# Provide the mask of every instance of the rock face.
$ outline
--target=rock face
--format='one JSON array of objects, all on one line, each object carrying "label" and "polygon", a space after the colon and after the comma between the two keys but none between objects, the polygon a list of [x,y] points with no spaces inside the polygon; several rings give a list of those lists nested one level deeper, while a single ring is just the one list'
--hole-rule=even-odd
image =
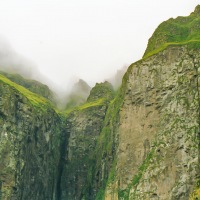
[{"label": "rock face", "polygon": [[[31,199],[35,200],[48,199],[55,199],[56,195],[56,191],[58,168],[58,159],[60,154],[59,149],[59,140],[62,129],[61,119],[45,100],[41,98],[36,101],[37,96],[20,87],[18,87],[10,82],[5,78],[1,77],[0,84],[0,161],[0,200],[14,199]],[[33,95],[31,96],[27,97],[29,95]]]},{"label": "rock face", "polygon": [[[143,59],[131,65],[124,76],[121,87],[118,93],[114,93],[111,86],[108,82],[97,84],[91,91],[86,103],[59,113],[48,100],[32,92],[0,75],[0,200],[126,200],[144,200],[148,199],[177,200],[200,199],[200,52],[200,42],[196,38],[198,30],[193,25],[198,21],[200,6],[187,18],[172,19],[161,25],[161,29],[167,31],[166,27],[176,24],[178,28],[183,21],[190,22],[187,27],[191,32],[182,40],[174,41],[174,37],[167,37],[167,40],[162,40],[163,44],[159,47],[155,36],[160,34],[158,28],[149,43],[146,53]],[[189,37],[195,39],[190,41]]]},{"label": "rock face", "polygon": [[66,122],[66,127],[69,134],[69,138],[66,144],[65,143],[66,148],[65,149],[66,151],[63,164],[63,171],[61,176],[60,193],[60,199],[80,199],[84,198],[85,194],[85,187],[87,180],[87,175],[89,170],[93,163],[93,158],[92,156],[100,133],[102,128],[108,104],[113,97],[113,92],[112,87],[109,83],[105,82],[105,83],[98,84],[91,90],[90,95],[86,104],[77,108],[73,111],[68,114]]},{"label": "rock face", "polygon": [[80,79],[79,80],[79,81],[73,85],[73,86],[69,95],[68,94],[66,98],[67,104],[66,102],[65,108],[68,109],[73,107],[78,106],[85,103],[90,93],[91,88],[84,80]]},{"label": "rock face", "polygon": [[189,195],[192,191],[199,175],[198,147],[199,143],[198,135],[199,133],[199,121],[200,99],[199,93],[200,89],[199,84],[200,79],[198,75],[200,67],[199,62],[199,51],[188,50],[186,45],[185,47],[171,47],[145,60],[139,61],[131,66],[127,75],[126,92],[120,114],[119,139],[119,143],[117,151],[117,156],[116,177],[119,186],[118,191],[118,199],[188,199]]}]

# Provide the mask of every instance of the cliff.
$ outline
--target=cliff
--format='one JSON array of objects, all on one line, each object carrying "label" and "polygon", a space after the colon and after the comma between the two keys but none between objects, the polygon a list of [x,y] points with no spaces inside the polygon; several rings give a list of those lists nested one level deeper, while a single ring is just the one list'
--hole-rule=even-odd
[{"label": "cliff", "polygon": [[1,71],[0,70],[0,74],[1,74],[6,77],[10,80],[17,84],[22,86],[34,93],[35,93],[53,102],[55,102],[55,98],[53,93],[48,87],[48,86],[43,84],[39,82],[34,80],[30,80],[25,78],[18,74],[12,74]]},{"label": "cliff", "polygon": [[156,30],[150,39],[143,58],[129,67],[123,78],[120,90],[116,94],[108,82],[100,83],[90,90],[90,94],[85,103],[60,112],[45,98],[40,95],[31,92],[29,88],[25,88],[1,75],[0,78],[0,200],[44,200],[125,200],[161,199],[166,200],[192,200],[200,198],[200,77],[199,14],[200,7],[198,5],[194,12],[187,17],[180,17],[163,22]]},{"label": "cliff", "polygon": [[51,199],[55,199],[58,169],[59,145],[60,135],[62,131],[62,122],[60,118],[53,108],[52,104],[42,97],[41,97],[18,85],[1,75],[0,76],[0,154],[0,200],[17,199],[28,199],[32,200]]},{"label": "cliff", "polygon": [[119,114],[118,144],[116,152],[116,162],[114,178],[112,184],[108,184],[106,190],[105,199],[189,199],[189,196],[199,182],[199,112],[200,108],[199,85],[199,50],[189,50],[186,45],[181,47],[170,47],[159,53],[147,59],[138,62],[130,66],[126,76],[124,100]]},{"label": "cliff", "polygon": [[65,97],[66,101],[65,109],[69,109],[74,107],[79,106],[85,103],[90,93],[91,88],[84,80],[80,79],[79,80],[79,81],[74,84],[69,94]]},{"label": "cliff", "polygon": [[[150,39],[143,59],[131,65],[124,77],[120,92],[110,106],[107,113],[105,122],[96,148],[95,159],[90,190],[95,191],[93,199],[124,199],[192,199],[199,198],[199,177],[199,144],[200,140],[199,136],[200,120],[199,71],[199,42],[198,37],[199,7],[198,5],[194,12],[188,17],[179,17],[176,19],[171,19],[161,24]],[[187,37],[183,37],[177,40],[172,39],[177,36],[178,31],[172,27],[173,22],[178,26],[186,26],[188,31]],[[159,36],[162,38],[162,34],[174,36],[160,41]],[[171,28],[175,31],[171,33]]]},{"label": "cliff", "polygon": [[75,108],[67,114],[66,121],[66,127],[68,131],[69,135],[68,141],[64,143],[65,148],[65,152],[64,156],[65,162],[63,162],[60,187],[60,199],[82,199],[86,195],[85,192],[85,186],[87,183],[87,176],[88,172],[94,161],[92,156],[100,133],[103,126],[105,116],[109,102],[113,99],[114,93],[111,84],[107,82],[103,83],[97,84],[91,91],[86,103],[83,105]]}]

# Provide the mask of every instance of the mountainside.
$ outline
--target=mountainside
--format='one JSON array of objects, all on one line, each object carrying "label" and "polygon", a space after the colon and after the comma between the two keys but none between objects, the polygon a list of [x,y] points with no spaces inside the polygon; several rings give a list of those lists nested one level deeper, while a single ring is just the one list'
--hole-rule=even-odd
[{"label": "mountainside", "polygon": [[1,74],[17,84],[22,86],[34,93],[35,93],[42,96],[43,97],[53,102],[55,101],[53,93],[48,87],[48,86],[41,83],[37,81],[33,80],[29,80],[24,78],[18,74],[11,74],[1,71],[0,70],[0,74]]},{"label": "mountainside", "polygon": [[69,106],[67,110],[58,111],[50,101],[38,94],[32,93],[28,87],[24,88],[17,82],[0,75],[0,200],[120,200],[144,200],[148,199],[177,200],[195,200],[200,199],[200,54],[199,37],[200,31],[199,26],[200,6],[197,6],[194,12],[187,17],[180,17],[163,22],[155,31],[149,42],[143,58],[129,67],[123,78],[121,88],[117,93],[113,91],[111,84],[107,82],[97,84],[91,89],[89,97],[79,105]]},{"label": "mountainside", "polygon": [[0,200],[17,199],[28,199],[32,200],[51,199],[55,198],[56,190],[58,158],[60,154],[59,149],[59,140],[62,130],[62,122],[60,118],[53,108],[52,104],[45,99],[12,82],[0,74],[0,161]]},{"label": "mountainside", "polygon": [[[90,168],[94,161],[92,156],[100,133],[103,126],[105,116],[108,106],[109,102],[113,99],[114,93],[112,87],[108,82],[104,82],[96,85],[91,91],[87,101],[84,105],[77,107],[73,110],[68,113],[66,119],[66,128],[69,134],[68,142],[64,144],[65,146],[65,157],[66,163],[63,163],[63,171],[61,177],[60,193],[61,195],[60,199],[82,199],[85,195],[85,185],[87,182],[87,175]],[[90,200],[90,197],[86,198]]]},{"label": "mountainside", "polygon": [[118,133],[118,146],[116,152],[116,158],[117,162],[112,183],[108,184],[106,188],[106,199],[188,199],[195,186],[199,184],[199,131],[200,125],[199,121],[200,99],[199,93],[200,89],[199,84],[199,56],[200,50],[188,50],[187,46],[182,47],[170,47],[156,55],[144,60],[137,62],[130,67],[126,75],[127,79],[123,105],[120,110],[119,119],[120,123]]},{"label": "mountainside", "polygon": [[84,80],[80,79],[79,80],[79,81],[73,85],[72,89],[71,90],[71,91],[67,97],[66,96],[67,102],[65,108],[68,109],[76,106],[80,106],[80,105],[85,103],[89,95],[91,89],[90,87]]},{"label": "mountainside", "polygon": [[194,9],[196,10],[189,15],[190,16],[184,17],[178,17],[175,19],[171,18],[168,20],[160,24],[153,34],[151,38],[149,40],[148,45],[143,57],[145,58],[152,55],[157,53],[165,48],[170,45],[182,45],[187,44],[192,48],[200,48],[200,37],[199,33],[200,27],[200,5],[199,5]]}]

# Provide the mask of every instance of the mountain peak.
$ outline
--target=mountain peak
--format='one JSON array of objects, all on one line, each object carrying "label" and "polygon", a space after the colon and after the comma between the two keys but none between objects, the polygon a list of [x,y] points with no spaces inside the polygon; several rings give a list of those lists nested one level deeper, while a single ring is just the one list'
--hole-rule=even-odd
[{"label": "mountain peak", "polygon": [[200,31],[199,27],[200,21],[200,5],[196,6],[195,11],[190,14],[189,16],[183,17],[181,16],[174,19],[172,18],[160,24],[154,32],[150,39],[149,39],[147,47],[145,52],[143,58],[148,57],[162,50],[163,50],[170,45],[182,45],[187,44],[192,42],[195,43],[200,43]]},{"label": "mountain peak", "polygon": [[197,5],[194,11],[194,14],[199,15],[200,15],[200,5]]}]

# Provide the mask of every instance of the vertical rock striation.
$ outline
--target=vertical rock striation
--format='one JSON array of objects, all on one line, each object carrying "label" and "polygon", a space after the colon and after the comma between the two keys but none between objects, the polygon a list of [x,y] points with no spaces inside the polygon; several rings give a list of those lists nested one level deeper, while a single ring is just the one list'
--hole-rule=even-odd
[{"label": "vertical rock striation", "polygon": [[199,77],[198,73],[200,65],[199,50],[190,50],[186,47],[171,47],[149,58],[133,64],[129,70],[126,86],[126,92],[120,114],[119,143],[117,157],[117,171],[116,175],[119,185],[119,198],[136,199],[188,199],[194,187],[199,175],[198,149],[199,113]]},{"label": "vertical rock striation", "polygon": [[199,14],[200,7],[198,5],[194,12],[188,17],[180,17],[166,21],[160,25],[151,38],[143,59],[131,65],[124,76],[119,92],[115,96],[111,86],[108,82],[97,84],[91,91],[86,103],[61,113],[57,111],[47,99],[35,94],[0,75],[0,200],[105,200],[143,200],[147,199],[178,200],[199,199],[200,183],[200,83],[200,63]]},{"label": "vertical rock striation", "polygon": [[[0,161],[0,175],[1,195],[0,199],[4,200],[13,199],[19,199],[23,200],[27,199],[32,200],[51,199],[55,199],[56,187],[56,179],[58,172],[57,166],[60,153],[59,150],[59,136],[62,129],[62,122],[60,118],[47,102],[47,101],[34,94],[29,92],[21,87],[17,87],[16,85],[4,78],[0,80]],[[27,99],[27,95],[31,95]],[[36,100],[38,97],[38,103]]]},{"label": "vertical rock striation", "polygon": [[85,195],[87,195],[87,199],[91,199],[90,195],[86,194],[85,187],[87,184],[87,174],[94,162],[93,155],[96,144],[103,125],[104,120],[107,108],[109,103],[113,97],[113,90],[111,85],[107,82],[103,83],[97,84],[91,91],[87,101],[84,105],[77,107],[68,114],[66,120],[66,128],[69,135],[68,142],[64,144],[65,148],[65,154],[63,158],[63,162],[60,187],[60,194],[59,199],[80,199],[85,198]]}]

